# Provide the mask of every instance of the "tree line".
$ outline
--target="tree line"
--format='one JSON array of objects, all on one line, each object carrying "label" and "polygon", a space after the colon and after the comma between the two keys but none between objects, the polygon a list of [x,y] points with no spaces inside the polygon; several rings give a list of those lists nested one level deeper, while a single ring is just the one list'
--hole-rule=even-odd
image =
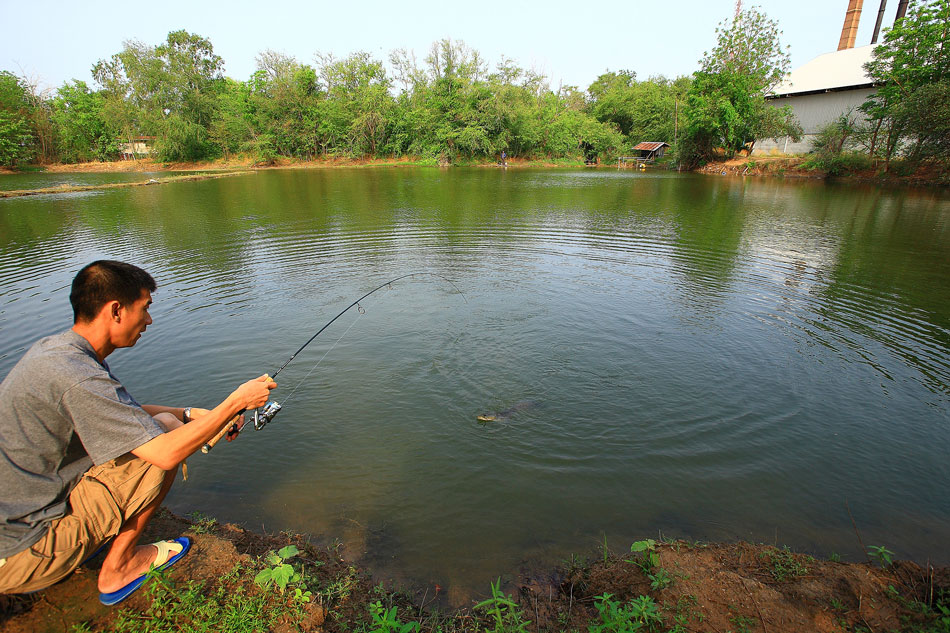
[{"label": "tree line", "polygon": [[387,64],[363,51],[342,58],[319,54],[311,65],[270,49],[257,55],[255,72],[244,82],[223,76],[224,63],[207,38],[177,30],[158,46],[126,41],[122,51],[93,65],[94,87],[75,79],[49,95],[39,94],[34,85],[7,71],[0,73],[0,163],[89,161],[116,159],[122,143],[141,136],[155,137],[154,152],[160,161],[193,161],[247,152],[264,164],[282,157],[309,159],[328,156],[377,157],[410,156],[441,163],[500,156],[562,158],[590,153],[613,157],[640,140],[671,140],[677,126],[675,101],[683,102],[690,80],[656,77],[640,82],[632,71],[604,72],[586,93],[571,85],[552,89],[546,77],[505,58],[491,71],[479,52],[458,41],[438,40],[421,63],[409,50],[392,51]]},{"label": "tree line", "polygon": [[[282,158],[305,159],[333,156],[386,158],[408,156],[434,163],[497,159],[501,155],[545,159],[614,158],[641,141],[663,141],[672,144],[676,161],[687,168],[752,147],[758,138],[800,137],[801,129],[788,107],[773,107],[765,98],[789,72],[789,48],[781,46],[779,25],[754,6],[719,24],[715,47],[704,55],[692,76],[639,80],[634,70],[606,71],[584,90],[572,85],[553,89],[546,77],[505,57],[492,69],[478,51],[449,38],[434,43],[422,61],[411,50],[393,50],[385,61],[360,51],[343,58],[317,53],[311,65],[270,49],[257,55],[255,72],[244,82],[224,76],[224,62],[207,39],[180,29],[156,46],[128,40],[121,51],[92,65],[93,86],[75,79],[49,94],[9,71],[0,71],[0,165],[116,159],[122,144],[140,136],[154,137],[154,156],[163,161],[194,161],[245,153],[261,164]],[[870,155],[889,161],[894,154],[908,153],[920,158],[947,157],[948,52],[949,0],[922,0],[886,34],[867,70],[881,88],[863,107],[869,122],[863,129],[846,117],[819,139],[818,154],[864,142]]]}]

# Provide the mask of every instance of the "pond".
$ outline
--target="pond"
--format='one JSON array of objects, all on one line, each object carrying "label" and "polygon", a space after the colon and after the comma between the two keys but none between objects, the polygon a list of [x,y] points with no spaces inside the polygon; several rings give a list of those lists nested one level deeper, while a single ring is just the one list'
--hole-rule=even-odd
[{"label": "pond", "polygon": [[636,539],[659,536],[775,543],[821,555],[863,559],[850,516],[867,545],[884,545],[906,559],[950,563],[950,284],[950,197],[936,190],[884,189],[872,186],[610,170],[404,169],[272,170],[224,179],[0,201],[0,377],[36,339],[71,325],[67,287],[78,268],[99,257],[128,260],[150,270],[158,282],[152,324],[135,348],[113,353],[109,364],[140,402],[211,407],[247,378],[274,371],[306,340],[356,298],[390,279],[412,272],[436,273],[402,279],[368,297],[334,323],[281,372],[274,398],[284,406],[270,425],[189,460],[190,479],[175,486],[166,503],[176,513],[200,512],[255,529],[306,532],[370,569],[379,578],[415,588],[438,583],[457,601],[525,568],[543,568],[603,546],[620,553]]}]

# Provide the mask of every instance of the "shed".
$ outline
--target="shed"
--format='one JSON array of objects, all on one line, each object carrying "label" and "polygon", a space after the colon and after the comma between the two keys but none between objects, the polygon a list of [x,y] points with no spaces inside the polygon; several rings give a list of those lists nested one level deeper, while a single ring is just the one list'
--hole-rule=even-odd
[{"label": "shed", "polygon": [[803,129],[802,141],[795,143],[788,136],[777,139],[758,139],[752,154],[759,154],[777,151],[792,154],[805,153],[811,150],[811,142],[822,128],[835,120],[844,113],[851,111],[860,119],[865,115],[856,110],[875,90],[872,81],[867,75],[863,65],[871,60],[874,46],[870,45],[823,54],[793,70],[766,98],[775,107],[790,106]]},{"label": "shed", "polygon": [[139,157],[148,156],[156,138],[155,136],[135,136],[127,139],[119,144],[120,153],[123,160],[131,160]]},{"label": "shed", "polygon": [[662,158],[666,150],[670,145],[664,142],[642,142],[632,148],[632,150],[636,153],[636,157],[647,160],[654,160]]}]

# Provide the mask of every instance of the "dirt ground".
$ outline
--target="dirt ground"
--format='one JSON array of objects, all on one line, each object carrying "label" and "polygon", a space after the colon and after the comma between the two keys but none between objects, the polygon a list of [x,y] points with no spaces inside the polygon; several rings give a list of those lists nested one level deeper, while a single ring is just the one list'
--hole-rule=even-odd
[{"label": "dirt ground", "polygon": [[[828,632],[945,631],[950,628],[935,628],[935,618],[921,614],[950,599],[950,568],[924,568],[909,562],[896,562],[885,570],[876,565],[823,561],[762,544],[699,544],[674,541],[655,544],[658,566],[669,574],[666,586],[656,590],[632,554],[604,558],[598,553],[595,561],[523,576],[503,588],[519,606],[528,631],[585,631],[598,617],[594,599],[608,592],[620,603],[648,594],[660,606],[664,630],[699,633],[753,632],[772,633]],[[193,550],[168,573],[172,581],[199,580],[216,583],[239,563],[252,564],[257,557],[293,542],[302,550],[296,563],[308,567],[317,588],[345,575],[351,580],[348,597],[331,603],[315,599],[301,620],[283,623],[281,631],[352,631],[365,621],[368,604],[381,598],[373,578],[338,556],[337,549],[310,544],[299,534],[262,535],[231,525],[209,527],[162,511],[151,524],[145,538],[152,540],[183,532],[194,540]],[[108,630],[118,610],[98,604],[95,577],[102,558],[93,560],[58,585],[30,596],[0,596],[0,630],[9,633],[71,631],[79,624],[91,630]],[[473,631],[492,627],[486,613],[472,609],[478,596],[457,608],[438,608],[438,586],[410,593],[392,593],[384,599],[420,621],[421,631]],[[122,605],[143,614],[147,607],[145,592],[140,591]],[[245,579],[243,591],[256,591],[250,575]]]}]

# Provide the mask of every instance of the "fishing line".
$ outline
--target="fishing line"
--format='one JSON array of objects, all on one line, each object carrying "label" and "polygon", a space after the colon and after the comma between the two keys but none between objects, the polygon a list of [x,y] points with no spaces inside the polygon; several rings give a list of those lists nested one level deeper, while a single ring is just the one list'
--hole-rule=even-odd
[{"label": "fishing line", "polygon": [[333,350],[365,313],[365,310],[360,309],[357,317],[344,332],[324,354],[304,377],[284,400],[284,405],[288,402],[296,392],[323,361],[329,353]]},{"label": "fishing line", "polygon": [[[353,307],[357,307],[361,317],[366,311],[359,303],[376,292],[387,287],[391,290],[393,283],[410,277],[427,275],[437,277],[451,284],[467,304],[467,299],[455,283],[441,274],[428,272],[415,272],[404,274],[377,286],[354,301],[342,310],[322,327],[292,354],[274,373],[270,379],[274,378],[286,367],[314,340],[331,325]],[[275,401],[269,401],[261,408],[255,410],[253,416],[254,429],[261,430],[283,407]],[[208,453],[219,440],[226,435],[232,435],[238,432],[237,423],[227,426],[216,436],[202,447],[202,452]],[[308,373],[307,377],[313,372],[323,359],[340,341],[359,319],[359,316],[347,329],[343,334]],[[292,396],[307,378],[305,377],[290,394]],[[244,413],[243,409],[239,415]]]}]

